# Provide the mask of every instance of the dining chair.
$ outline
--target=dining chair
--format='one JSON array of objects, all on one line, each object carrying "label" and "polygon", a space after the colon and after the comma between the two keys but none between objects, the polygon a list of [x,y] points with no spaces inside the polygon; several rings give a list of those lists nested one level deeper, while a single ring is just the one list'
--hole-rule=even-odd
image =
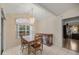
[{"label": "dining chair", "polygon": [[22,35],[20,36],[21,38],[21,49],[23,54],[23,51],[26,47],[27,49],[28,43],[26,40],[25,41]]},{"label": "dining chair", "polygon": [[35,39],[31,44],[31,52],[36,55],[38,50],[39,51],[40,51],[42,55],[43,48],[43,44],[42,35],[41,34],[37,34],[35,35]]}]

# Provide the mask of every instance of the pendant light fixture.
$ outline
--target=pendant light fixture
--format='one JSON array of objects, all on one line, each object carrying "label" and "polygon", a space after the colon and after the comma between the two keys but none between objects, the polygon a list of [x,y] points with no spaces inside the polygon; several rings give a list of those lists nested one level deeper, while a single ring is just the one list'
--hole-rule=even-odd
[{"label": "pendant light fixture", "polygon": [[34,12],[32,7],[32,17],[30,17],[30,23],[33,24],[34,24],[35,20],[34,15],[33,11]]}]

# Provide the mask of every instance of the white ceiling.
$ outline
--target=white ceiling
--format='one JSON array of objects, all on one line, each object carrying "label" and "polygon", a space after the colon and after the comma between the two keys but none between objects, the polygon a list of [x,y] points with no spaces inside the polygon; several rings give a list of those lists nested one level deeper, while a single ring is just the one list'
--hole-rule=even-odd
[{"label": "white ceiling", "polygon": [[37,4],[44,8],[56,15],[59,15],[70,9],[72,9],[78,7],[79,5],[78,3],[41,3]]},{"label": "white ceiling", "polygon": [[[47,17],[47,16],[49,16],[50,13],[53,13],[54,15],[59,15],[68,10],[73,8],[76,8],[76,7],[78,8],[79,4],[76,4],[76,3],[74,4],[63,3],[62,5],[61,3],[38,3],[38,4],[32,4],[32,3],[4,3],[4,4],[2,3],[0,4],[0,7],[2,7],[4,10],[5,13],[26,13],[26,14],[28,13],[32,15],[32,8],[33,8],[33,16],[35,16],[36,19],[40,19],[41,20]],[[49,12],[45,11],[48,10]],[[49,13],[49,12],[51,12]]]},{"label": "white ceiling", "polygon": [[[42,9],[40,7],[37,7],[35,4],[31,4],[31,3],[4,3],[4,4],[2,3],[2,4],[0,4],[0,7],[2,7],[6,15],[7,13],[25,13],[25,14],[29,14],[35,16],[36,19],[43,19],[43,18],[46,18],[47,15],[45,13],[47,13]],[[32,10],[33,7],[33,10]],[[34,11],[32,12],[32,11]],[[42,15],[42,16],[41,16]]]}]

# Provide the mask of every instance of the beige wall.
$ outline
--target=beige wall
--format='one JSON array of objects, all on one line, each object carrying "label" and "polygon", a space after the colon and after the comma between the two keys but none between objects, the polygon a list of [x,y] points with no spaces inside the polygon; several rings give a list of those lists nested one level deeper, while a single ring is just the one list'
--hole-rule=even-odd
[{"label": "beige wall", "polygon": [[38,26],[39,21],[37,20],[36,19],[33,27],[35,28],[33,28],[35,32],[36,33],[37,33],[39,29]]},{"label": "beige wall", "polygon": [[16,19],[18,18],[22,18],[20,17],[24,18],[28,18],[29,16],[28,14],[28,16],[25,14],[7,14],[6,17],[5,25],[6,29],[5,32],[6,40],[5,38],[6,42],[6,49],[8,49],[12,47],[14,47],[20,45],[20,40],[18,39],[16,39]]},{"label": "beige wall", "polygon": [[49,15],[45,18],[43,19],[45,20],[39,20],[38,27],[37,26],[38,30],[37,32],[45,33],[49,33],[53,34],[53,43],[55,46],[57,42],[56,41],[56,37],[55,33],[56,31],[56,27],[55,22],[56,24],[56,18],[57,20],[56,16],[50,13],[47,14]]},{"label": "beige wall", "polygon": [[[58,16],[56,16],[47,10],[46,10],[42,8],[44,10],[46,17],[45,17],[41,20],[42,19],[38,20],[37,31],[37,32],[46,33],[52,33],[53,35],[53,43],[55,46],[62,47],[62,41],[59,41],[62,39],[61,35],[63,34],[59,32],[61,31],[59,30],[62,30],[61,25],[61,20],[60,22],[61,18]],[[42,16],[42,15],[41,14],[41,16]]]},{"label": "beige wall", "polygon": [[51,16],[43,20],[39,21],[38,25],[39,23],[38,29],[39,31],[37,32],[49,33],[53,33],[54,31],[54,23],[55,17],[53,15],[51,18]]}]

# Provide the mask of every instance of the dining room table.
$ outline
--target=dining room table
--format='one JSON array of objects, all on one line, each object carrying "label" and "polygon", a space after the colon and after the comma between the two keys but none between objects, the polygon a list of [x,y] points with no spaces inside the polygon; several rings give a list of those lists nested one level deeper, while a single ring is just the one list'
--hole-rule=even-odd
[{"label": "dining room table", "polygon": [[34,40],[34,36],[23,36],[24,40],[27,42],[28,46],[28,54],[32,53],[31,52],[30,47],[32,42],[34,42],[35,38]]}]

